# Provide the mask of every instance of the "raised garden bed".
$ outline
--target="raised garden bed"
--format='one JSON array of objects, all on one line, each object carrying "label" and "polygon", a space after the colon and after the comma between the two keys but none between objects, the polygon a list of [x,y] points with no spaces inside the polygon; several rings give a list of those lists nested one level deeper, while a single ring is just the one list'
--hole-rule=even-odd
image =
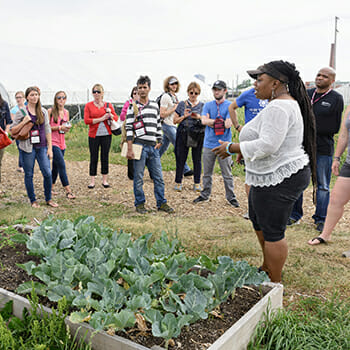
[{"label": "raised garden bed", "polygon": [[[267,284],[271,289],[267,294],[230,328],[212,344],[205,349],[212,350],[241,350],[246,349],[249,340],[262,316],[268,309],[272,311],[278,308],[282,307],[283,289],[282,285],[276,284]],[[113,336],[109,335],[105,332],[97,332],[86,323],[81,324],[71,323],[67,318],[66,322],[69,326],[73,335],[79,328],[79,334],[78,339],[83,338],[91,341],[92,348],[96,350],[150,350],[148,349],[157,350],[164,348],[156,346],[149,348],[117,335]],[[0,309],[10,300],[13,300],[13,312],[16,317],[21,317],[23,308],[30,308],[29,301],[25,298],[16,294],[0,288]],[[43,307],[46,312],[52,312],[47,307]],[[173,349],[180,349],[178,346]],[[90,340],[91,334],[93,336]]]},{"label": "raised garden bed", "polygon": [[[48,250],[52,258],[61,252],[63,246],[70,258],[77,248],[66,240],[62,241],[60,232],[64,232],[77,242],[78,236],[74,233],[78,226],[84,238],[92,229],[97,231],[97,236],[102,238],[109,235],[117,248],[121,239],[126,253],[119,249],[126,264],[125,267],[118,267],[116,274],[112,273],[114,281],[118,280],[120,286],[128,288],[123,291],[119,286],[115,287],[124,294],[121,300],[124,304],[121,310],[129,309],[122,316],[145,316],[144,324],[134,323],[126,327],[114,326],[101,326],[106,318],[96,322],[96,317],[92,326],[100,330],[104,329],[115,336],[102,332],[95,335],[92,340],[95,349],[109,349],[107,345],[114,349],[147,349],[168,344],[171,349],[197,350],[209,349],[234,349],[231,339],[238,338],[232,342],[237,346],[247,343],[270,298],[272,308],[282,305],[282,287],[275,287],[265,296],[269,289],[265,287],[245,287],[250,282],[260,284],[264,279],[263,275],[258,275],[257,270],[242,262],[234,263],[229,257],[221,257],[216,261],[204,256],[199,260],[188,258],[178,251],[174,242],[170,241],[164,236],[146,249],[146,244],[151,236],[145,236],[132,243],[126,234],[115,236],[109,230],[105,231],[87,218],[75,228],[68,222],[48,222],[35,233],[36,239],[31,243],[37,251]],[[67,274],[64,259],[56,260],[55,269],[54,285],[50,284],[49,270],[44,266],[37,268],[27,260],[33,260],[37,266],[41,261],[27,255],[26,246],[19,245],[14,247],[3,247],[0,251],[0,260],[3,266],[0,276],[0,286],[13,291],[22,283],[28,280],[38,281],[37,277],[44,277],[48,284],[38,286],[47,297],[40,299],[44,305],[48,305],[48,298],[53,302],[65,294],[72,300],[78,296],[79,305],[72,303],[75,319],[82,321],[86,318],[94,317],[93,311],[101,307],[98,286],[94,285],[94,294],[89,294],[89,282],[76,282],[61,289],[62,281],[55,282]],[[202,317],[195,317],[197,321],[188,323],[183,326],[180,335],[171,335],[165,343],[165,337],[155,335],[152,324],[154,315],[147,313],[151,306],[144,297],[139,297],[136,309],[130,301],[133,296],[128,291],[130,279],[128,272],[136,271],[133,266],[143,266],[139,279],[143,279],[147,269],[155,276],[149,267],[158,267],[158,263],[147,265],[153,255],[171,270],[164,270],[165,278],[158,271],[156,286],[154,279],[151,286],[163,291],[159,297],[153,294],[152,299],[157,304],[155,310],[167,309],[157,325],[163,327],[164,315],[169,315],[175,306],[180,307],[174,314],[176,319],[179,315],[188,315],[188,320],[194,311]],[[87,309],[80,301],[85,302],[86,296],[95,298],[94,309]],[[192,289],[179,289],[195,281],[197,288],[205,287],[202,292]],[[28,276],[25,272],[15,265],[17,263],[26,264],[26,268],[32,276]],[[204,309],[195,298],[202,298],[203,302],[210,302]],[[118,318],[122,313],[112,314],[113,322],[122,322]],[[101,264],[97,264],[94,259],[90,259],[95,270],[100,269]],[[249,313],[248,326],[240,325],[241,319],[246,320]],[[55,248],[48,240],[55,240],[59,249]],[[168,295],[168,289],[172,298],[164,299],[164,292]],[[244,335],[236,335],[237,330],[242,329]],[[77,243],[78,248],[90,244],[91,240],[83,245]],[[203,264],[197,272],[196,267],[198,262]],[[177,327],[176,323],[171,323],[166,327]],[[123,345],[125,347],[116,347],[115,341]],[[149,260],[139,260],[142,254]],[[71,327],[76,328],[83,324],[79,323]],[[180,263],[174,269],[174,261]],[[238,320],[238,326],[230,327]],[[160,333],[164,330],[160,327],[156,332]],[[43,261],[50,261],[49,255]],[[254,320],[255,324],[251,324],[250,317]],[[251,307],[257,303],[257,309]],[[214,302],[216,307],[209,306]],[[168,263],[169,255],[172,260]],[[234,292],[234,299],[230,298]],[[146,287],[144,294],[148,292]],[[137,292],[134,287],[133,293]],[[203,298],[210,293],[209,297]],[[220,302],[214,301],[219,298]]]}]

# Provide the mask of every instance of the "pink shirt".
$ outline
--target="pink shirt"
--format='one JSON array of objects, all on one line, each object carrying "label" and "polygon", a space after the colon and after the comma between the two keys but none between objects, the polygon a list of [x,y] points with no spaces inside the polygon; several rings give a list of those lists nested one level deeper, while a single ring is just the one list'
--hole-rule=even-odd
[{"label": "pink shirt", "polygon": [[[51,135],[52,141],[52,146],[56,146],[60,148],[62,150],[66,149],[65,139],[65,135],[64,133],[60,133],[59,130],[54,130],[56,131],[52,131]],[[66,122],[67,122],[67,119],[68,113],[66,109],[64,109],[64,115],[63,120],[59,115],[57,123],[55,123],[52,115],[51,114],[50,122],[50,126],[56,127],[61,125]]]},{"label": "pink shirt", "polygon": [[127,101],[126,101],[124,105],[120,114],[120,120],[123,121],[125,120],[128,108],[129,108],[129,105],[134,101],[131,99]]}]

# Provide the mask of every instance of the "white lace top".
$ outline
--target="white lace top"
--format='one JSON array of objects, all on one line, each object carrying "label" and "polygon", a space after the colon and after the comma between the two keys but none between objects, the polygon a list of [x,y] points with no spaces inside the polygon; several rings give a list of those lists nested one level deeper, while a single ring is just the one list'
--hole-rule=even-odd
[{"label": "white lace top", "polygon": [[309,157],[305,152],[302,145],[303,139],[303,121],[300,109],[298,103],[293,100],[282,100],[278,99],[272,101],[252,120],[242,128],[239,139],[241,151],[245,161],[246,171],[246,184],[256,186],[272,186],[281,183],[284,179],[289,177],[301,169],[309,163]]}]

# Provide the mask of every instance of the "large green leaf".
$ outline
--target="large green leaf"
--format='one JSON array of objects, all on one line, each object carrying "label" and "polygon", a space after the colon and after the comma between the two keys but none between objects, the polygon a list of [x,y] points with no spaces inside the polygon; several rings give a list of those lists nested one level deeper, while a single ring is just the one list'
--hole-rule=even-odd
[{"label": "large green leaf", "polygon": [[151,306],[151,300],[152,302],[150,295],[145,293],[142,293],[142,295],[135,295],[128,301],[126,303],[127,308],[131,311],[136,312],[136,311],[141,309],[145,310],[150,308]]},{"label": "large green leaf", "polygon": [[194,322],[198,320],[199,319],[205,319],[208,317],[208,313],[206,311],[206,307],[208,303],[208,301],[204,294],[200,292],[197,288],[192,288],[194,289],[189,290],[185,297],[184,302],[184,303],[186,307],[186,312],[187,314],[192,315],[192,317],[191,321]]},{"label": "large green leaf", "polygon": [[29,261],[23,264],[16,264],[16,265],[24,270],[25,270],[28,275],[32,275],[32,270],[36,268],[36,263],[32,261]]},{"label": "large green leaf", "polygon": [[56,302],[58,301],[65,296],[68,303],[71,303],[75,297],[75,293],[70,287],[61,285],[57,285],[57,286],[50,287],[50,285],[48,288],[47,295],[50,300]]},{"label": "large green leaf", "polygon": [[27,281],[18,286],[16,290],[16,293],[21,294],[28,294],[32,292],[33,288],[34,288],[35,293],[38,295],[46,296],[46,292],[47,288],[44,284],[38,282],[28,281]]},{"label": "large green leaf", "polygon": [[112,323],[107,323],[106,321],[106,326],[116,328],[120,330],[124,330],[126,328],[131,327],[135,324],[136,320],[134,313],[130,311],[126,310],[120,310],[122,311],[113,314]]},{"label": "large green leaf", "polygon": [[88,317],[90,313],[86,311],[87,312],[83,312],[79,311],[80,312],[74,312],[69,316],[69,320],[73,323],[79,323],[84,322],[84,320]]},{"label": "large green leaf", "polygon": [[92,269],[92,272],[96,271],[98,266],[105,261],[105,257],[99,248],[95,247],[91,249],[90,249],[87,254],[86,257],[86,261],[91,269]]},{"label": "large green leaf", "polygon": [[154,323],[152,323],[152,334],[157,337],[161,337],[167,339],[176,338],[180,333],[182,327],[189,324],[190,319],[191,320],[192,316],[188,315],[184,315],[177,318],[171,313],[167,313],[161,321],[157,321]]},{"label": "large green leaf", "polygon": [[65,261],[64,257],[62,252],[60,252],[47,262],[51,267],[51,276],[59,280],[63,277],[66,270]]}]

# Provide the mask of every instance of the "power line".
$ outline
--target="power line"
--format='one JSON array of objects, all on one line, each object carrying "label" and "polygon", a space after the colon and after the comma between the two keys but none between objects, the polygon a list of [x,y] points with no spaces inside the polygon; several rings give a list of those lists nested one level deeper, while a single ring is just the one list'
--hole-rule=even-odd
[{"label": "power line", "polygon": [[[310,22],[283,28],[281,29],[263,33],[259,34],[254,34],[221,41],[208,43],[190,45],[186,46],[179,47],[161,48],[122,52],[123,51],[113,50],[107,52],[117,54],[139,54],[144,53],[167,52],[185,50],[190,49],[194,49],[224,45],[242,41],[252,40],[278,34],[296,30],[300,29],[328,21],[330,20],[329,16],[324,18]],[[90,50],[94,53],[105,52],[104,50]]]},{"label": "power line", "polygon": [[[332,19],[329,17],[325,17],[320,19],[301,24],[291,26],[263,33],[247,35],[225,40],[215,42],[196,44],[178,47],[159,48],[151,49],[129,51],[89,49],[69,49],[61,48],[39,47],[31,47],[39,50],[46,49],[58,51],[63,52],[69,52],[77,54],[82,53],[86,53],[94,55],[102,54],[123,55],[130,55],[152,53],[172,52],[184,50],[189,50],[219,46],[224,45],[267,37],[297,30],[302,29],[328,21],[328,22]],[[28,47],[28,45],[23,45],[10,44],[10,46],[17,47]],[[350,17],[342,16],[341,19],[350,19]]]}]

